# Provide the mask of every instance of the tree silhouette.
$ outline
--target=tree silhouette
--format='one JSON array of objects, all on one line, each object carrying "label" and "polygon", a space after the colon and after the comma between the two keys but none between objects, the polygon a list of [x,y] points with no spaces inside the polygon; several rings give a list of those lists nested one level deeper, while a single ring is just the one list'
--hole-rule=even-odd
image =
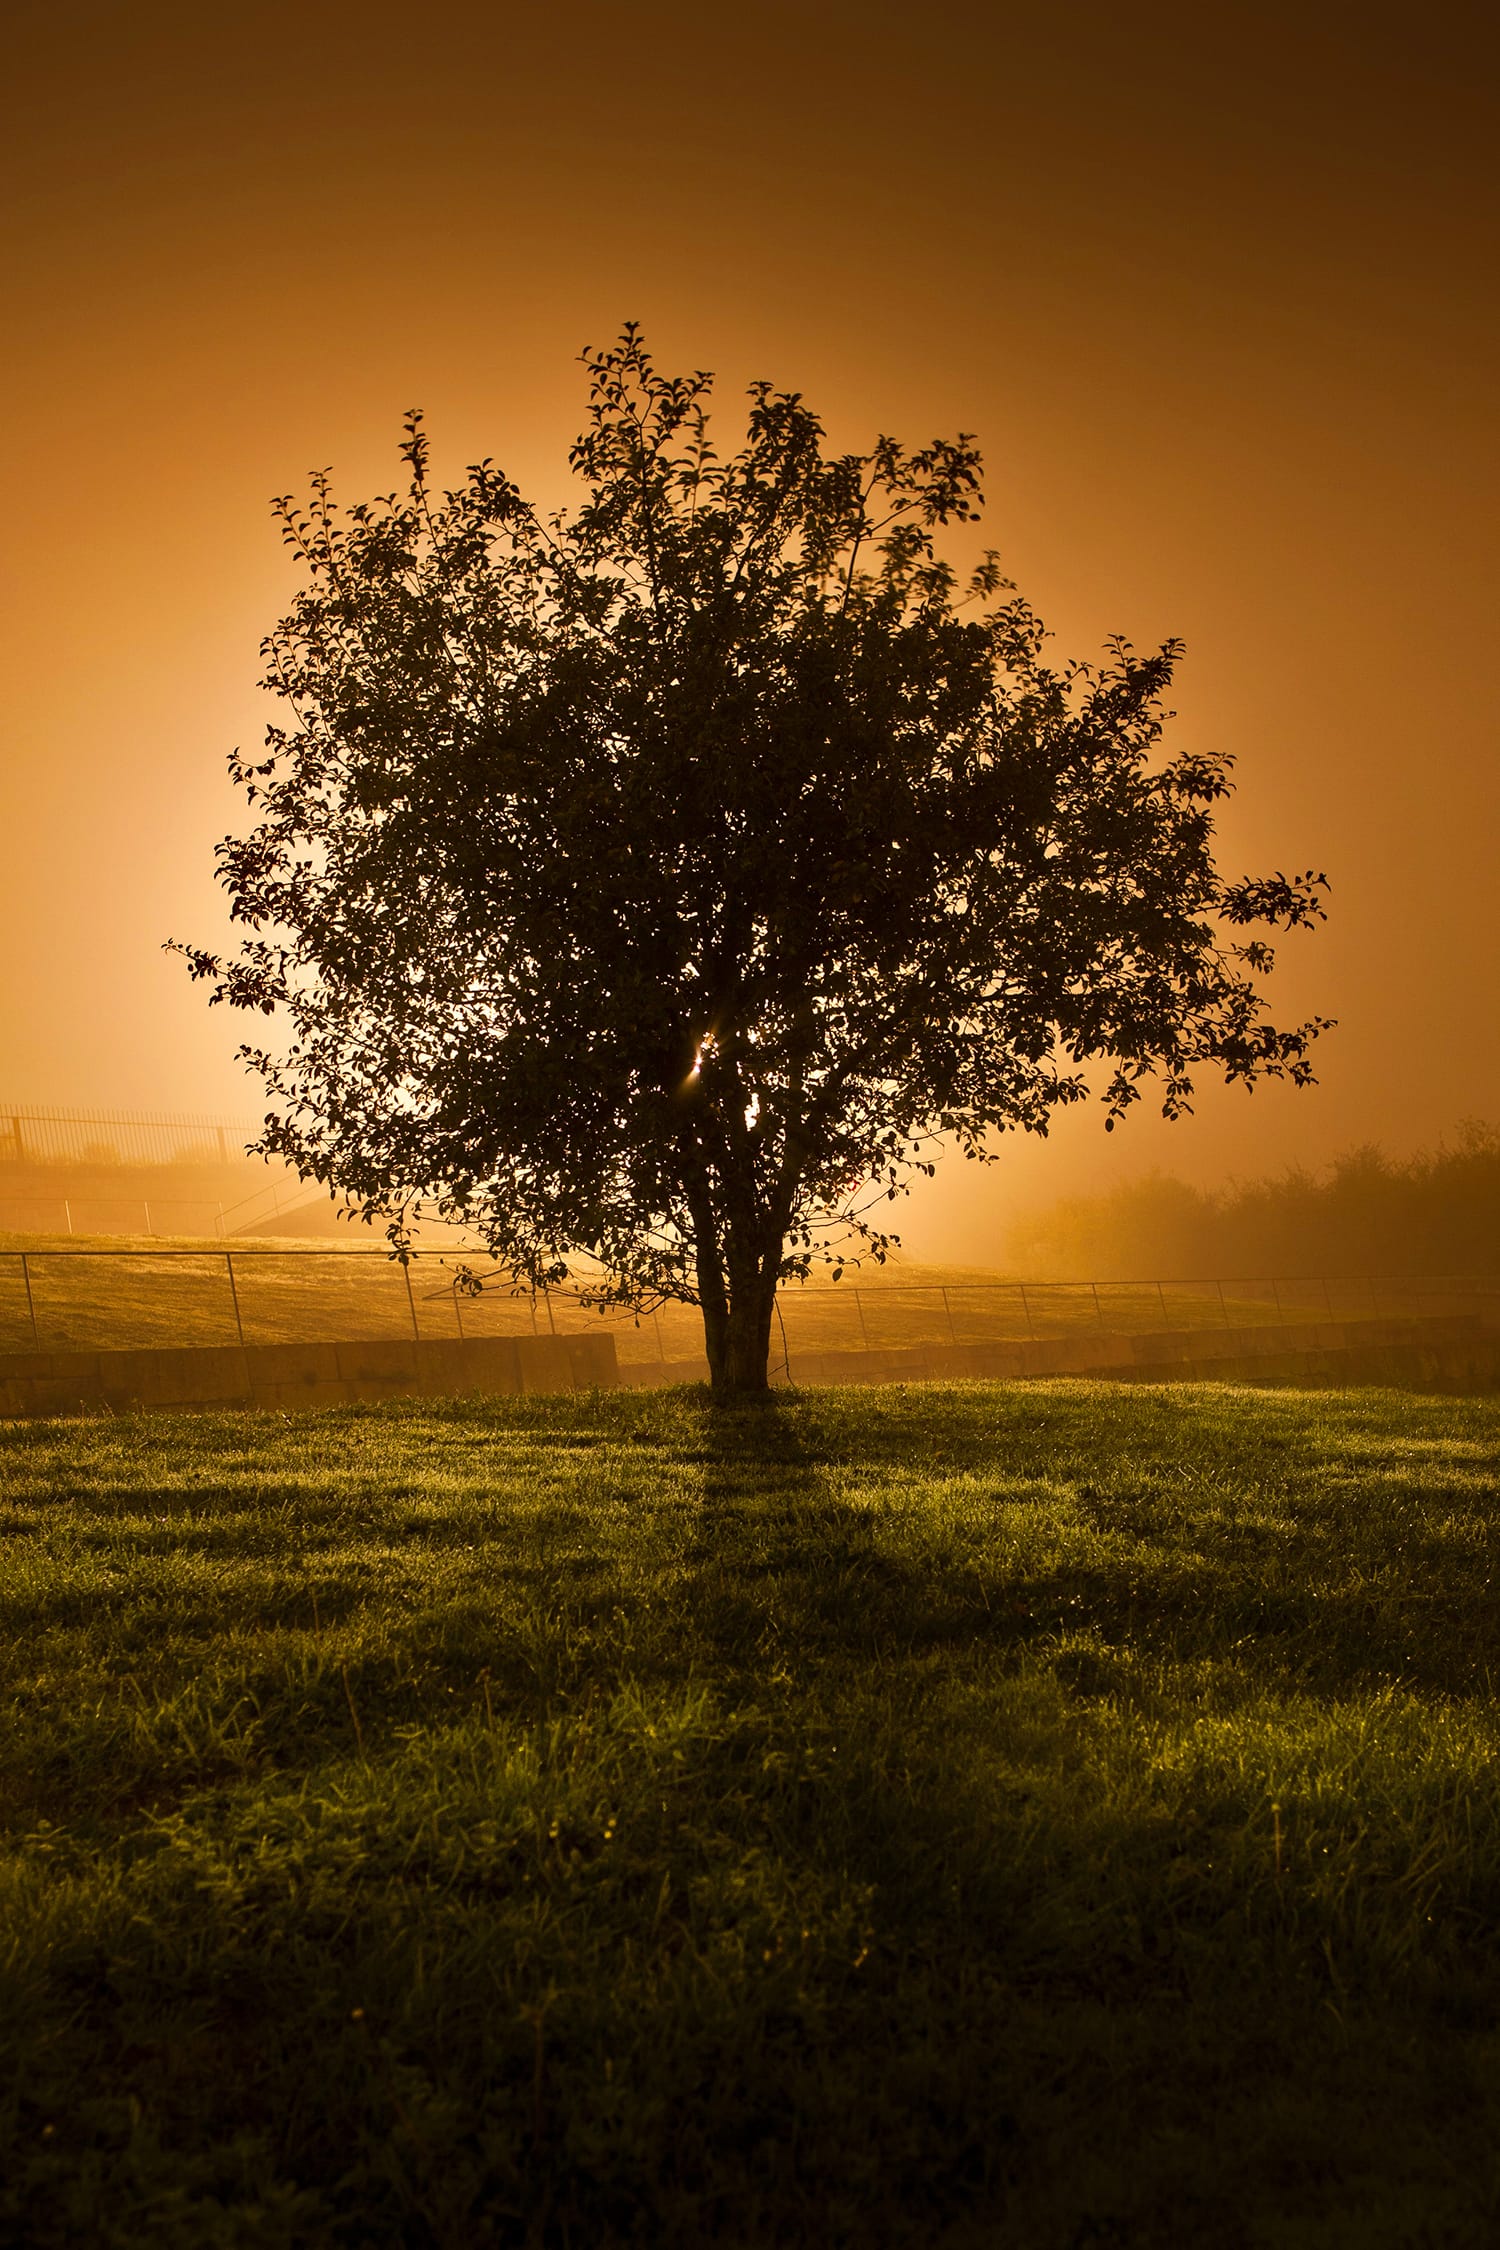
[{"label": "tree silhouette", "polygon": [[185,948],[216,1000],[286,1018],[285,1051],[242,1050],[279,1104],[259,1145],[388,1220],[398,1250],[416,1199],[468,1224],[524,1283],[560,1278],[580,1253],[598,1263],[594,1298],[636,1307],[671,1298],[701,1305],[715,1393],[764,1390],[777,1282],[889,1244],[870,1214],[930,1163],[938,1135],[982,1159],[997,1128],[1044,1130],[1053,1107],[1086,1098],[1091,1060],[1111,1125],[1154,1077],[1167,1115],[1187,1108],[1197,1067],[1306,1081],[1318,1020],[1286,1032],[1267,1022],[1257,983],[1272,961],[1263,931],[1317,918],[1319,876],[1224,881],[1212,859],[1212,808],[1228,789],[1224,758],[1157,754],[1177,643],[1145,657],[1115,640],[1101,666],[1045,664],[1043,629],[989,554],[961,587],[934,534],[980,512],[980,458],[971,438],[831,457],[801,396],[755,383],[739,449],[716,452],[707,411],[710,377],[659,374],[633,323],[610,350],[588,354],[588,421],[569,458],[585,490],[577,509],[544,520],[488,460],[437,492],[419,415],[406,422],[406,491],[340,512],[321,474],[306,505],[275,504],[307,584],[265,645],[268,687],[290,707],[259,762],[231,759],[256,823],[217,854],[243,943],[227,960]]}]

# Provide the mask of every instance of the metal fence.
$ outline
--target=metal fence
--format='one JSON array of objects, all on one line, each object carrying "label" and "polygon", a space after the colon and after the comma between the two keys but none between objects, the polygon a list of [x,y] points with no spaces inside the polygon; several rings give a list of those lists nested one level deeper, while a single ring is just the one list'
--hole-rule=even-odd
[{"label": "metal fence", "polygon": [[167,1114],[52,1106],[40,1108],[15,1103],[0,1105],[0,1163],[159,1163],[189,1160],[227,1164],[242,1161],[245,1144],[259,1135],[258,1123],[190,1114]]},{"label": "metal fence", "polygon": [[13,1232],[58,1232],[73,1236],[79,1234],[209,1235],[221,1237],[233,1228],[227,1223],[224,1202],[216,1197],[185,1198],[95,1195],[63,1196],[0,1196],[0,1227]]},{"label": "metal fence", "polygon": [[[594,1313],[571,1290],[520,1294],[494,1278],[474,1297],[461,1287],[462,1252],[418,1251],[405,1267],[372,1249],[148,1249],[125,1251],[56,1248],[0,1251],[0,1349],[359,1340],[381,1337],[483,1336],[609,1327],[622,1362],[689,1363],[703,1358],[702,1324],[695,1307],[673,1305],[639,1316]],[[1077,1283],[1020,1282],[814,1284],[781,1292],[772,1354],[1041,1339],[1095,1330],[1115,1334],[1309,1323],[1471,1312],[1500,1328],[1500,1281],[1471,1277],[1302,1278]]]},{"label": "metal fence", "polygon": [[275,1174],[261,1186],[227,1204],[219,1197],[112,1195],[105,1193],[0,1195],[0,1230],[27,1234],[108,1235],[180,1238],[187,1236],[224,1238],[257,1229],[274,1231],[272,1221],[320,1200],[323,1190],[297,1193],[300,1183]]}]

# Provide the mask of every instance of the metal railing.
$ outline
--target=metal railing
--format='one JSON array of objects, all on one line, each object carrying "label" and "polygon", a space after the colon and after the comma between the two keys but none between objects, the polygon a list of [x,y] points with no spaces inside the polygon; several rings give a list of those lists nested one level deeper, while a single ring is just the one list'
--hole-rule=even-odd
[{"label": "metal railing", "polygon": [[[0,1251],[0,1349],[125,1347],[149,1344],[357,1341],[380,1336],[463,1337],[610,1327],[622,1361],[702,1362],[702,1327],[696,1308],[671,1304],[640,1316],[598,1313],[581,1303],[576,1289],[518,1293],[497,1278],[472,1297],[459,1284],[462,1250],[417,1251],[404,1267],[376,1248],[154,1248],[123,1251],[61,1247]],[[1375,1319],[1467,1311],[1500,1328],[1500,1277],[1282,1277],[1065,1283],[1027,1281],[824,1283],[781,1291],[773,1354],[894,1349],[904,1345],[1040,1340],[1093,1330],[1113,1334]]]},{"label": "metal railing", "polygon": [[[300,1194],[274,1178],[229,1204],[213,1196],[185,1197],[97,1194],[0,1196],[0,1228],[19,1233],[50,1232],[157,1236],[211,1235],[222,1239],[246,1231],[252,1231],[323,1199],[322,1189]],[[179,1223],[158,1226],[157,1220],[167,1214],[193,1214],[198,1224],[179,1217]],[[62,1220],[60,1228],[44,1224],[40,1215]]]},{"label": "metal railing", "polygon": [[[223,1239],[249,1233],[277,1231],[272,1222],[330,1200],[321,1185],[307,1189],[294,1175],[275,1173],[249,1192],[229,1202],[215,1196],[179,1197],[133,1193],[40,1193],[0,1195],[0,1230],[16,1233],[53,1233],[176,1238],[204,1234]],[[195,1214],[197,1219],[159,1227],[157,1219],[165,1213]]]},{"label": "metal railing", "polygon": [[242,1162],[245,1143],[255,1138],[261,1128],[253,1122],[190,1114],[105,1111],[58,1105],[38,1107],[13,1103],[0,1105],[0,1163],[99,1162],[161,1163],[193,1157],[212,1163]]},{"label": "metal railing", "polygon": [[[226,1210],[222,1199],[206,1197],[188,1198],[83,1195],[70,1197],[56,1196],[0,1197],[0,1225],[15,1231],[36,1231],[35,1213],[43,1210],[62,1214],[63,1230],[70,1236],[80,1233],[142,1233],[150,1237],[160,1232],[179,1234],[202,1231],[222,1236],[226,1230]],[[185,1225],[159,1229],[155,1219],[163,1214],[187,1212],[208,1218],[207,1226],[200,1229]],[[86,1224],[88,1214],[106,1214],[115,1219],[126,1213],[141,1216],[141,1227]]]}]

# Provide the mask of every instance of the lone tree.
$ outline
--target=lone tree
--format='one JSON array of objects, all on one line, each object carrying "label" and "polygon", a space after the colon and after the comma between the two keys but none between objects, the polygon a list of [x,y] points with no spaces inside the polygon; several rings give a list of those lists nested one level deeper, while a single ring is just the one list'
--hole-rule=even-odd
[{"label": "lone tree", "polygon": [[268,687],[290,707],[259,763],[230,759],[256,825],[218,847],[219,874],[247,936],[229,959],[185,949],[215,1000],[287,1019],[285,1051],[240,1050],[278,1102],[258,1145],[387,1221],[398,1253],[416,1202],[468,1225],[521,1284],[559,1281],[585,1255],[593,1301],[640,1308],[673,1298],[701,1306],[715,1394],[764,1391],[777,1283],[888,1245],[869,1213],[930,1163],[938,1136],[983,1159],[997,1129],[1045,1131],[1052,1108],[1100,1093],[1111,1125],[1153,1079],[1167,1116],[1187,1108],[1198,1067],[1306,1083],[1318,1019],[1288,1032],[1267,1023],[1257,982],[1272,963],[1263,931],[1318,918],[1320,876],[1225,881],[1212,861],[1212,807],[1228,790],[1226,758],[1157,752],[1178,643],[1146,656],[1116,639],[1100,666],[1043,663],[1044,631],[989,553],[964,585],[936,550],[935,530],[980,513],[980,457],[971,438],[831,457],[801,396],[753,384],[744,443],[722,456],[710,438],[708,375],[662,376],[632,323],[611,350],[588,354],[588,422],[569,459],[585,490],[577,510],[543,519],[488,460],[439,493],[419,415],[407,417],[407,491],[339,511],[325,473],[275,510],[307,584],[265,645]]}]

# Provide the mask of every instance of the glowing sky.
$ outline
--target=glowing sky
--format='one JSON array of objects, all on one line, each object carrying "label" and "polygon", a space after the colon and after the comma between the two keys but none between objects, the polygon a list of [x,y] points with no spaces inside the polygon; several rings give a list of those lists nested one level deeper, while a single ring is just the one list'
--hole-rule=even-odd
[{"label": "glowing sky", "polygon": [[[205,1009],[159,941],[219,930],[209,847],[235,816],[222,755],[258,738],[257,644],[289,588],[264,503],[325,462],[349,499],[392,484],[401,410],[424,405],[441,469],[491,453],[539,495],[557,497],[583,390],[575,353],[639,317],[663,363],[716,368],[726,408],[755,375],[803,389],[841,442],[975,429],[988,450],[991,540],[1070,653],[1093,653],[1107,632],[1187,639],[1180,729],[1237,753],[1241,795],[1224,828],[1229,863],[1326,867],[1335,888],[1329,928],[1288,946],[1281,1009],[1337,1014],[1315,1094],[1206,1098],[1193,1125],[1115,1137],[1078,1123],[1010,1176],[1029,1195],[1165,1163],[1196,1177],[1323,1157],[1367,1137],[1408,1148],[1468,1113],[1500,1117],[1494,866],[1500,774],[1493,748],[1494,51],[1475,11],[1311,7],[857,6],[459,8],[49,5],[10,11],[6,141],[7,643],[0,811],[0,1097],[244,1111],[234,1023]],[[965,1172],[930,1196],[912,1240],[951,1253],[975,1243],[1012,1190]]]}]

